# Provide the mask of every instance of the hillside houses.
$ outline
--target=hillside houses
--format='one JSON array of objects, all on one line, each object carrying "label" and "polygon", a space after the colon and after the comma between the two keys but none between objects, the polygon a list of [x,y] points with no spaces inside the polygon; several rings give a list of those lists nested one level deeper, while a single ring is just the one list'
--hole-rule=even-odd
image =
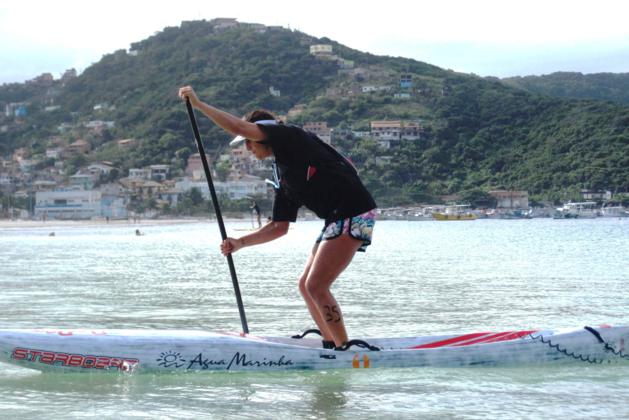
[{"label": "hillside houses", "polygon": [[392,121],[384,120],[379,121],[371,121],[370,125],[371,131],[370,133],[371,137],[378,141],[381,146],[385,148],[390,148],[392,144],[404,140],[408,140],[413,141],[421,139],[422,127],[420,123],[416,122],[408,122],[396,120]]},{"label": "hillside houses", "polygon": [[66,149],[69,154],[84,154],[88,153],[91,149],[89,142],[83,139],[79,139],[69,145],[68,145],[67,149]]},{"label": "hillside houses", "polygon": [[308,122],[303,125],[303,129],[313,133],[326,143],[331,144],[332,140],[332,129],[328,127],[327,122]]},{"label": "hillside houses", "polygon": [[[46,218],[125,217],[135,202],[150,202],[158,208],[178,205],[183,195],[196,188],[207,197],[208,191],[200,154],[191,154],[187,159],[185,167],[174,172],[170,164],[156,163],[143,167],[130,168],[124,171],[105,161],[93,161],[68,173],[66,160],[78,155],[85,156],[88,160],[94,153],[90,142],[82,137],[71,142],[59,136],[49,137],[39,155],[34,155],[30,148],[23,147],[13,151],[12,155],[0,159],[0,193],[35,198],[34,217]],[[245,199],[253,197],[271,197],[272,191],[264,181],[270,174],[270,161],[259,161],[247,151],[244,143],[241,147],[224,149],[224,154],[215,156],[205,155],[212,169],[216,188],[219,193],[233,200]],[[313,133],[328,144],[334,144],[336,135],[360,141],[365,138],[375,139],[384,148],[393,147],[403,141],[416,141],[421,139],[422,127],[419,121],[385,120],[370,121],[369,130],[361,131],[331,128],[326,121],[308,121],[303,124],[303,128]],[[134,147],[137,141],[133,139],[113,140],[116,146],[123,150]],[[98,200],[102,201],[100,207],[93,203]]]},{"label": "hillside houses", "polygon": [[[187,161],[187,165],[185,170],[185,174],[191,178],[196,181],[204,179],[204,169],[202,163],[201,156],[198,152],[189,156]],[[206,159],[209,165],[212,165],[212,160],[210,156],[206,154]]]},{"label": "hillside houses", "polygon": [[268,173],[270,170],[269,161],[261,161],[255,158],[252,154],[248,152],[244,143],[240,146],[229,150],[229,154],[221,157],[221,161],[219,163],[225,162],[229,165],[231,174],[241,175],[242,174],[258,174],[260,175]]},{"label": "hillside houses", "polygon": [[116,169],[110,162],[96,162],[87,166],[87,171],[94,177],[98,178],[110,175],[112,171]]}]

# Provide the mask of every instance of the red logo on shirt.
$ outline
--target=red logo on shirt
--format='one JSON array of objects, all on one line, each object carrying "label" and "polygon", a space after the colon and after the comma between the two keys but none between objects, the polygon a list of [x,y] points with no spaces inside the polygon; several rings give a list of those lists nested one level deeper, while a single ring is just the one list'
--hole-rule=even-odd
[{"label": "red logo on shirt", "polygon": [[306,180],[308,181],[314,176],[317,171],[316,167],[310,166],[308,166],[307,173],[307,175]]}]

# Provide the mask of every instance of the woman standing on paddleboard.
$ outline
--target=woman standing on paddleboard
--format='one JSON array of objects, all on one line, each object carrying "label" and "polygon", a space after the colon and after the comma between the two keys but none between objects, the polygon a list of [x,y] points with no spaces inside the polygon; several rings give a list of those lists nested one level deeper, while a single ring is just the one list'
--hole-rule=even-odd
[{"label": "woman standing on paddleboard", "polygon": [[323,230],[317,239],[299,281],[299,289],[314,320],[322,333],[325,347],[346,348],[349,342],[340,306],[330,291],[331,285],[350,263],[357,251],[364,251],[370,243],[375,220],[376,203],[360,180],[355,169],[349,161],[313,134],[295,126],[284,124],[266,110],[255,110],[242,119],[200,101],[190,85],[179,89],[179,96],[190,101],[191,105],[201,111],[216,124],[236,137],[230,142],[230,146],[238,146],[245,142],[247,148],[258,160],[274,157],[277,182],[272,214],[272,221],[253,233],[237,238],[227,238],[221,245],[221,251],[225,255],[235,252],[244,247],[261,244],[277,239],[287,233],[290,221],[295,223],[299,207],[305,206],[325,221]]}]

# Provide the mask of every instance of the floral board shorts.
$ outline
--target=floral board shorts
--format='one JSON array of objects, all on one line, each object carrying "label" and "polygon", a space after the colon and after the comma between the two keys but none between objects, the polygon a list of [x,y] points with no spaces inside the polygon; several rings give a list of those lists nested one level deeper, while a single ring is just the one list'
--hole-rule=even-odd
[{"label": "floral board shorts", "polygon": [[319,243],[323,240],[329,240],[337,238],[342,234],[349,234],[350,237],[362,241],[362,244],[358,250],[360,252],[365,252],[367,246],[371,245],[373,229],[375,224],[376,208],[360,215],[350,218],[342,219],[331,223],[324,227],[316,242]]}]

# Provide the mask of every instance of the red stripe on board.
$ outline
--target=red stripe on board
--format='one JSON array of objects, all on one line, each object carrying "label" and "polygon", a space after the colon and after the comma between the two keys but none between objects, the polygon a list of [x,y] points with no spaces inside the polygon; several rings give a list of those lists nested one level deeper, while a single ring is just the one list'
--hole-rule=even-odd
[{"label": "red stripe on board", "polygon": [[496,341],[500,341],[503,337],[512,333],[513,332],[509,331],[507,332],[495,333],[488,336],[479,338],[479,339],[467,341],[468,342],[454,344],[453,346],[464,346],[481,343]]},{"label": "red stripe on board", "polygon": [[486,341],[485,342],[485,343],[489,343],[501,341],[506,341],[513,340],[519,338],[521,338],[530,334],[533,333],[537,332],[539,330],[530,330],[526,331],[520,331],[512,332],[509,334],[499,338]]},{"label": "red stripe on board", "polygon": [[511,331],[496,333],[476,333],[459,336],[448,339],[425,344],[411,347],[411,349],[419,349],[434,348],[450,346],[464,346],[483,343],[490,343],[513,340],[526,336],[537,331],[538,330],[527,330],[525,331]]},{"label": "red stripe on board", "polygon": [[492,333],[485,332],[481,333],[476,333],[468,334],[447,339],[425,344],[416,346],[410,347],[410,349],[418,349],[433,348],[442,347],[468,340],[471,340]]}]

